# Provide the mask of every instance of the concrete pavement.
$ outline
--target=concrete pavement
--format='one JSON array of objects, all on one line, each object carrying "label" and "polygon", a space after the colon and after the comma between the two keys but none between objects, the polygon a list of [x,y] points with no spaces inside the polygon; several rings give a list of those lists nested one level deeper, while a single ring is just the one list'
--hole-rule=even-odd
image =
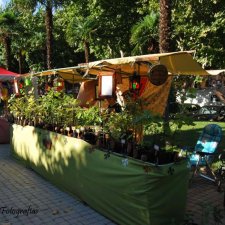
[{"label": "concrete pavement", "polygon": [[[34,172],[15,161],[10,155],[10,146],[6,145],[0,144],[0,225],[60,225],[116,225],[114,223],[86,205],[74,197],[60,190]],[[188,190],[187,203],[187,209],[188,221],[194,221],[194,223],[198,225],[225,224],[225,209],[223,206],[223,193],[217,192],[217,188],[213,183],[198,177],[194,179],[192,184]],[[215,218],[222,223],[215,223]]]},{"label": "concrete pavement", "polygon": [[10,146],[1,144],[0,147],[0,225],[56,225],[115,225],[115,224],[86,205],[77,199],[64,192],[61,191],[50,183],[31,170],[26,168],[18,163],[10,157]]}]

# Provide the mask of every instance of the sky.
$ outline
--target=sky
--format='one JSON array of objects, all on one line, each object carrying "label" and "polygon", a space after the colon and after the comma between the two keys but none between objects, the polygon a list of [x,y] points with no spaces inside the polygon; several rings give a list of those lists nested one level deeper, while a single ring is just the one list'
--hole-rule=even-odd
[{"label": "sky", "polygon": [[0,0],[0,6],[4,8],[5,4],[10,0]]}]

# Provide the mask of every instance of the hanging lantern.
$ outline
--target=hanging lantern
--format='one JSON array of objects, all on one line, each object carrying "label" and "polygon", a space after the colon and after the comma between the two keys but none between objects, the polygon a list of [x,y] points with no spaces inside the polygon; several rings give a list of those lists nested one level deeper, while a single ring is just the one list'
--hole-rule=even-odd
[{"label": "hanging lantern", "polygon": [[31,79],[29,78],[25,78],[25,82],[24,80],[25,86],[30,86],[31,84]]},{"label": "hanging lantern", "polygon": [[135,71],[133,75],[133,76],[130,77],[130,88],[129,86],[130,91],[139,91],[141,86],[140,83],[140,79],[141,81],[140,76],[141,75],[138,75]]},{"label": "hanging lantern", "polygon": [[55,78],[53,82],[53,84],[57,91],[62,91],[64,88],[64,80],[62,78],[58,77],[59,78]]}]

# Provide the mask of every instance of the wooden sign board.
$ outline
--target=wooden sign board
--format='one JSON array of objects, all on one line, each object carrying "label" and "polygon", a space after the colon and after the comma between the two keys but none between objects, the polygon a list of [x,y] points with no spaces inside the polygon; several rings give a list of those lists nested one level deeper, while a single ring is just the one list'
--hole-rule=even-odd
[{"label": "wooden sign board", "polygon": [[168,71],[166,67],[167,66],[161,65],[163,64],[159,64],[154,66],[150,69],[149,74],[149,78],[150,82],[154,85],[159,86],[163,84],[167,81],[168,75]]}]

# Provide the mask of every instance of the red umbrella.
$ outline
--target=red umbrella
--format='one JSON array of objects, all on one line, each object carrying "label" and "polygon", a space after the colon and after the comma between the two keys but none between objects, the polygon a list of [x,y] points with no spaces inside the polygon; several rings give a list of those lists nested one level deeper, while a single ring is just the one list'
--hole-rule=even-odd
[{"label": "red umbrella", "polygon": [[0,81],[5,81],[12,80],[16,77],[20,76],[19,74],[12,72],[1,67],[0,68]]}]

